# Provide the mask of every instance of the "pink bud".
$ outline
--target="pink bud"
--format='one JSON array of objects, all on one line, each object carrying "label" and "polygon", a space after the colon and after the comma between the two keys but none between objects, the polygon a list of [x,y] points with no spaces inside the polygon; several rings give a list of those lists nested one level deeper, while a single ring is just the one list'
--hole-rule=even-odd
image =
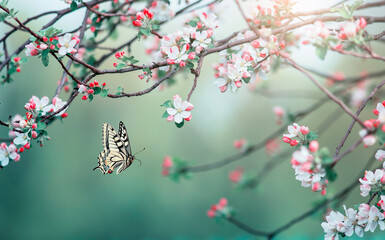
[{"label": "pink bud", "polygon": [[172,159],[171,157],[167,155],[167,156],[164,157],[163,163],[163,167],[168,168],[172,167],[173,165]]},{"label": "pink bud", "polygon": [[285,136],[281,139],[286,143],[290,143],[291,142],[291,138]]},{"label": "pink bud", "polygon": [[380,114],[378,113],[380,112],[376,109],[373,109],[373,113],[376,115]]},{"label": "pink bud", "polygon": [[364,29],[365,28],[367,24],[366,19],[361,17],[358,22],[358,26],[359,28]]},{"label": "pink bud", "polygon": [[195,59],[196,54],[194,53],[196,52],[191,52],[190,54],[189,52],[188,59],[192,60]]},{"label": "pink bud", "polygon": [[307,135],[309,132],[309,128],[305,126],[301,126],[300,130],[303,135]]},{"label": "pink bud", "polygon": [[182,67],[186,66],[186,63],[183,61],[182,60],[179,64],[180,67]]},{"label": "pink bud", "polygon": [[30,56],[35,56],[39,54],[39,53],[37,49],[33,49],[34,50],[31,50],[30,54],[32,55]]},{"label": "pink bud", "polygon": [[321,194],[322,195],[326,195],[326,189],[322,189]]},{"label": "pink bud", "polygon": [[223,207],[225,207],[228,203],[228,202],[226,198],[221,198],[219,202],[219,205]]},{"label": "pink bud", "polygon": [[193,104],[189,103],[188,104],[188,108],[187,106],[186,111],[190,111],[194,108]]},{"label": "pink bud", "polygon": [[37,132],[36,131],[32,131],[31,134],[32,138],[36,138],[37,136]]},{"label": "pink bud", "polygon": [[167,121],[173,121],[174,120],[174,116],[173,115],[169,115],[167,118]]},{"label": "pink bud", "polygon": [[7,146],[7,144],[3,142],[3,143],[0,144],[0,148],[5,149]]},{"label": "pink bud", "polygon": [[317,191],[319,190],[320,186],[321,185],[317,182],[315,183],[314,183],[312,187],[312,191],[316,192]]},{"label": "pink bud", "polygon": [[213,34],[213,31],[214,30],[211,29],[207,30],[208,36],[206,37],[210,38]]},{"label": "pink bud", "polygon": [[210,209],[210,210],[207,211],[207,216],[210,218],[214,218],[215,216],[215,211],[214,211]]},{"label": "pink bud", "polygon": [[16,156],[13,160],[17,162],[20,160],[20,155],[18,154],[16,154]]},{"label": "pink bud", "polygon": [[170,65],[171,65],[175,64],[175,60],[171,59],[167,59],[167,63]]},{"label": "pink bud", "polygon": [[239,88],[242,86],[242,82],[239,80],[240,81],[235,81],[235,85],[238,89]]},{"label": "pink bud", "polygon": [[30,149],[30,143],[28,143],[23,146],[27,149]]},{"label": "pink bud", "polygon": [[385,174],[381,179],[381,183],[384,184],[385,182]]},{"label": "pink bud", "polygon": [[227,85],[226,85],[219,87],[219,88],[222,93],[226,91],[227,89]]},{"label": "pink bud", "polygon": [[132,22],[133,25],[137,27],[141,27],[142,25],[141,21],[140,20],[136,20]]},{"label": "pink bud", "polygon": [[199,53],[203,50],[203,47],[201,46],[197,46],[195,49],[196,52]]},{"label": "pink bud", "polygon": [[298,140],[294,139],[292,140],[291,140],[290,144],[291,146],[295,146],[298,145],[299,141],[298,143]]},{"label": "pink bud", "polygon": [[165,176],[169,175],[169,170],[167,169],[163,169],[162,171],[162,175]]},{"label": "pink bud", "polygon": [[33,123],[35,124],[32,124],[31,128],[32,126],[32,129],[36,129],[37,127],[37,123]]},{"label": "pink bud", "polygon": [[318,141],[314,140],[310,142],[309,146],[309,150],[312,152],[317,152],[319,148],[319,144]]},{"label": "pink bud", "polygon": [[193,115],[188,116],[190,117],[184,118],[184,120],[189,121],[191,120],[192,116]]}]

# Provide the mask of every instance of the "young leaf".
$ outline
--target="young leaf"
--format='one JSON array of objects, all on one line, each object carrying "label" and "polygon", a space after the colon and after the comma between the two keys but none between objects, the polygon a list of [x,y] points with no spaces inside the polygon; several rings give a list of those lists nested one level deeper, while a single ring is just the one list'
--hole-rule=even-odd
[{"label": "young leaf", "polygon": [[316,54],[321,60],[325,60],[324,59],[326,55],[328,50],[328,46],[320,46],[316,48]]},{"label": "young leaf", "polygon": [[103,89],[100,94],[101,97],[107,97],[108,93],[108,89]]},{"label": "young leaf", "polygon": [[46,124],[43,122],[37,122],[37,126],[35,130],[42,130],[46,128]]}]

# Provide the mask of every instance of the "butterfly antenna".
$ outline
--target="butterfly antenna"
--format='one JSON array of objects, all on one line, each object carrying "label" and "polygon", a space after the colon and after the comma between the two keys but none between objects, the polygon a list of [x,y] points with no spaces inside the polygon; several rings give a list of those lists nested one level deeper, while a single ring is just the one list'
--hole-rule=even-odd
[{"label": "butterfly antenna", "polygon": [[140,166],[141,166],[141,162],[142,162],[140,159],[136,158],[134,159],[137,160],[140,162]]},{"label": "butterfly antenna", "polygon": [[139,151],[132,155],[134,156],[139,153],[145,150],[145,148],[143,148],[143,149]]}]

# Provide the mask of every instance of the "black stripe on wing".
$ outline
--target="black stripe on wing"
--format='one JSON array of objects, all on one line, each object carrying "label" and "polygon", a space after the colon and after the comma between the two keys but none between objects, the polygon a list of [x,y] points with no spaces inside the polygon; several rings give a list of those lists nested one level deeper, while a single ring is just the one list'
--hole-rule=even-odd
[{"label": "black stripe on wing", "polygon": [[[98,168],[104,173],[102,174],[111,173],[117,168],[121,169],[122,165],[126,165],[127,160],[126,156],[118,152],[112,152],[108,150],[104,150],[99,154],[98,159],[98,166],[94,168],[94,170]],[[118,171],[117,174],[121,172],[122,171]]]},{"label": "black stripe on wing", "polygon": [[124,155],[127,156],[127,151],[121,139],[115,130],[112,126],[106,123],[103,124],[102,137],[104,150],[107,150],[113,152],[119,152]]},{"label": "black stripe on wing", "polygon": [[128,152],[128,155],[132,155],[131,147],[130,144],[126,128],[123,122],[121,121],[120,120],[119,129],[119,135],[122,142],[123,142],[127,152]]}]

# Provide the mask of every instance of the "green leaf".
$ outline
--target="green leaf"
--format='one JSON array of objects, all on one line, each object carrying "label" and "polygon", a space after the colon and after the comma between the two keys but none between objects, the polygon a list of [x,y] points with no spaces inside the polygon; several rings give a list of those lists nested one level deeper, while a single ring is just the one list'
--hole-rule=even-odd
[{"label": "green leaf", "polygon": [[184,120],[183,119],[181,123],[176,123],[175,121],[175,125],[179,128],[183,127],[184,123]]},{"label": "green leaf", "polygon": [[48,56],[49,52],[49,49],[46,49],[41,52],[42,57]]},{"label": "green leaf", "polygon": [[192,62],[188,61],[187,63],[186,61],[186,67],[190,69],[194,68],[194,64]]},{"label": "green leaf", "polygon": [[337,174],[334,169],[330,168],[326,168],[326,178],[331,182],[335,181],[337,177]]},{"label": "green leaf", "polygon": [[148,28],[144,28],[140,27],[139,30],[139,32],[143,34],[143,35],[150,36],[151,34],[150,30]]},{"label": "green leaf", "polygon": [[120,86],[118,86],[116,95],[121,95],[123,93],[124,89]]},{"label": "green leaf", "polygon": [[318,134],[313,131],[310,131],[306,136],[306,140],[310,142],[311,141],[316,140],[319,136]]},{"label": "green leaf", "polygon": [[91,94],[89,94],[88,98],[90,103],[93,99],[95,97]]},{"label": "green leaf", "polygon": [[100,94],[101,97],[107,97],[108,93],[108,90],[107,89],[103,89]]},{"label": "green leaf", "polygon": [[316,54],[321,60],[325,60],[324,59],[326,55],[328,50],[328,46],[320,46],[316,48]]},{"label": "green leaf", "polygon": [[22,64],[27,62],[27,58],[21,58],[20,61],[21,65]]},{"label": "green leaf", "polygon": [[100,93],[102,89],[99,87],[95,87],[93,89],[94,91],[94,95],[98,95]]},{"label": "green leaf", "polygon": [[126,63],[119,63],[116,68],[118,69],[116,70],[120,70],[128,65],[124,64]]},{"label": "green leaf", "polygon": [[77,9],[77,3],[74,1],[73,1],[70,6],[71,11],[73,11]]},{"label": "green leaf", "polygon": [[166,110],[162,116],[162,118],[167,118],[169,115]]},{"label": "green leaf", "polygon": [[49,56],[48,55],[46,56],[42,56],[42,62],[45,67],[47,67],[49,64]]},{"label": "green leaf", "polygon": [[165,101],[162,105],[159,106],[165,106],[163,107],[170,108],[171,106],[171,100],[169,100]]},{"label": "green leaf", "polygon": [[37,122],[37,126],[35,130],[42,130],[46,128],[46,124],[43,122]]}]

